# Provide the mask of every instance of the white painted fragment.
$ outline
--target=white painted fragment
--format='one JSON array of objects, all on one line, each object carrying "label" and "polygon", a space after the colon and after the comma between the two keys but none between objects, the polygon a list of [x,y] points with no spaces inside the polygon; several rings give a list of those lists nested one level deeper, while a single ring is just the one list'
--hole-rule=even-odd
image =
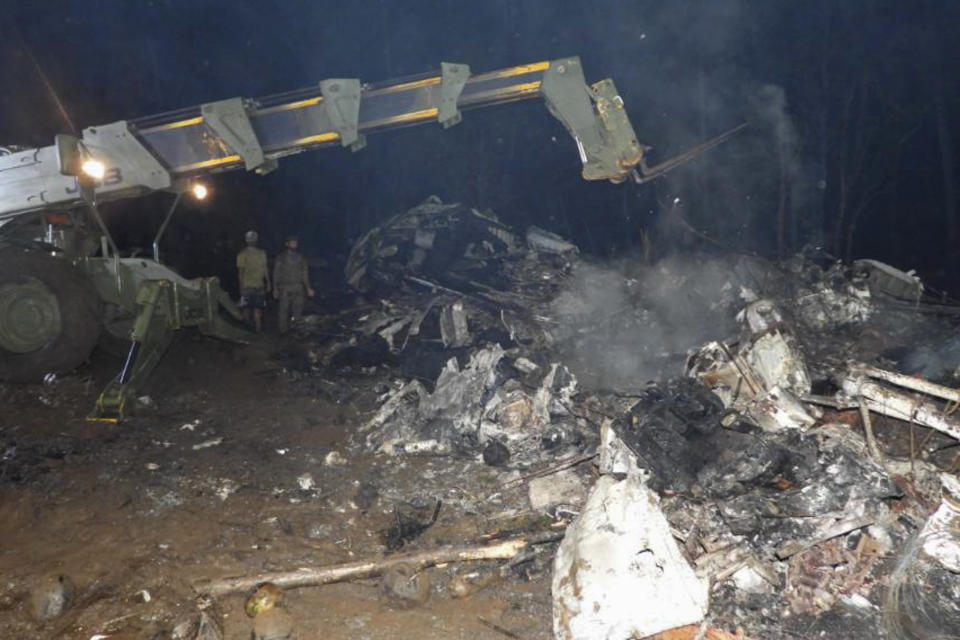
[{"label": "white painted fragment", "polygon": [[925,553],[939,562],[944,568],[953,573],[960,573],[960,478],[945,473],[940,476],[943,495],[943,500],[940,506],[929,518],[920,532],[919,537],[922,542],[922,548]]},{"label": "white painted fragment", "polygon": [[308,491],[315,487],[315,481],[310,473],[304,473],[297,478],[298,484],[301,490]]},{"label": "white painted fragment", "polygon": [[324,459],[324,464],[327,466],[342,466],[347,464],[347,461],[338,451],[335,450],[328,452]]},{"label": "white painted fragment", "polygon": [[221,501],[225,501],[229,496],[236,492],[239,488],[239,484],[232,480],[227,478],[221,478],[215,492],[217,496]]},{"label": "white painted fragment", "polygon": [[192,447],[193,450],[200,450],[216,446],[222,443],[224,437],[218,437],[216,438],[210,439],[194,445]]},{"label": "white painted fragment", "polygon": [[629,475],[643,475],[643,471],[637,463],[635,454],[631,451],[615,433],[609,419],[605,419],[601,424],[600,433],[601,440],[599,450],[599,465],[600,473],[606,475],[614,474]]},{"label": "white painted fragment", "polygon": [[610,476],[602,476],[596,483],[581,514],[568,529],[555,559],[552,585],[554,634],[557,640],[622,640],[649,636],[672,628],[700,622],[708,611],[708,584],[698,578],[683,556],[671,534],[669,525],[659,506],[659,499],[637,475],[618,482]]}]

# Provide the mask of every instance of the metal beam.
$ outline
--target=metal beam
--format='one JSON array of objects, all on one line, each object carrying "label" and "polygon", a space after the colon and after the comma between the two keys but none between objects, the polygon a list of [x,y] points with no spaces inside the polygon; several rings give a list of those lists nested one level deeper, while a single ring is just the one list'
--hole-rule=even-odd
[{"label": "metal beam", "polygon": [[[211,129],[230,147],[230,151],[241,156],[248,171],[263,169],[267,163],[263,150],[249,118],[242,98],[238,97],[204,104],[201,109],[204,124]],[[274,167],[267,167],[268,171]]]},{"label": "metal beam", "polygon": [[326,114],[339,137],[342,146],[349,146],[354,152],[362,149],[366,143],[365,137],[359,134],[359,123],[361,84],[358,79],[332,79],[319,82]]},{"label": "metal beam", "polygon": [[438,103],[438,120],[445,129],[457,124],[463,119],[457,105],[460,96],[470,76],[470,70],[469,65],[441,62],[441,73],[440,96]]}]

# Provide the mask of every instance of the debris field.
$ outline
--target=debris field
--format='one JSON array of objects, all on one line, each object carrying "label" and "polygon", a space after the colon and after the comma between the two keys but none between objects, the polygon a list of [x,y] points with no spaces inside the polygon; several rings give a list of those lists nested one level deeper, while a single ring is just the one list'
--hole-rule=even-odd
[{"label": "debris field", "polygon": [[650,264],[638,258],[598,265],[550,230],[514,230],[489,212],[432,198],[370,230],[354,247],[345,266],[343,294],[325,301],[288,336],[258,338],[242,348],[187,335],[173,346],[130,420],[117,426],[85,422],[85,411],[116,362],[98,355],[88,366],[40,385],[0,387],[5,416],[0,427],[0,621],[4,637],[231,639],[440,637],[598,639],[946,638],[960,636],[960,419],[958,307],[931,297],[914,274],[868,259],[845,265],[811,249],[780,263],[746,255],[680,254]]}]

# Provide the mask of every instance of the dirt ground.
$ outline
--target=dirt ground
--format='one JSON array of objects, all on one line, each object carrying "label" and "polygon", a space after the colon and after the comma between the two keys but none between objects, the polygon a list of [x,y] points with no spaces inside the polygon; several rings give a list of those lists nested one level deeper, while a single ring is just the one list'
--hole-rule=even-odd
[{"label": "dirt ground", "polygon": [[[143,391],[154,403],[120,425],[85,421],[96,395],[121,363],[106,355],[96,355],[90,365],[49,385],[0,387],[0,636],[10,638],[170,638],[173,626],[196,615],[193,581],[381,557],[386,549],[379,533],[395,522],[396,509],[429,514],[437,499],[443,502],[437,523],[401,551],[475,542],[482,534],[511,527],[519,515],[516,505],[525,505],[525,487],[502,490],[505,474],[475,461],[451,458],[369,456],[349,441],[375,403],[375,386],[390,380],[383,372],[346,383],[357,390],[342,404],[315,392],[316,379],[299,385],[270,357],[284,345],[270,335],[242,348],[184,334],[175,343]],[[551,638],[549,548],[498,584],[457,600],[445,588],[455,574],[491,566],[446,566],[425,571],[433,586],[427,602],[408,607],[382,596],[376,580],[289,590],[286,601],[299,638]],[[32,600],[44,578],[67,574],[76,587],[72,606],[62,615],[45,623],[35,620]],[[243,595],[219,598],[226,640],[249,638],[252,624],[243,612]],[[334,450],[344,461],[327,460]]]},{"label": "dirt ground", "polygon": [[[173,630],[198,618],[198,582],[382,558],[391,554],[383,534],[405,516],[425,523],[441,502],[437,523],[404,545],[399,554],[476,543],[489,533],[539,531],[564,524],[530,510],[527,484],[516,481],[520,474],[462,457],[370,454],[362,429],[399,380],[437,376],[358,360],[334,376],[308,365],[318,341],[265,335],[242,347],[182,332],[141,392],[147,402],[121,425],[86,420],[103,385],[120,370],[121,360],[99,352],[81,369],[43,385],[0,385],[0,638],[215,640],[209,637],[173,636]],[[490,575],[497,563],[462,563],[426,569],[420,575],[427,597],[411,602],[389,597],[378,579],[287,590],[286,601],[298,640],[403,638],[552,639],[551,564],[556,545],[545,543],[491,585],[464,598],[454,598],[451,585],[471,574]],[[858,575],[860,564],[881,567],[850,591],[868,597],[821,612],[808,591],[785,589],[759,595],[741,592],[726,582],[711,591],[711,624],[732,632],[740,627],[753,639],[839,637],[851,639],[886,638],[881,607],[890,567],[899,555],[898,541],[875,563],[845,563],[848,539],[838,539],[802,555],[817,586],[830,576]],[[954,471],[960,463],[955,441],[943,435],[875,416],[874,427],[882,449],[902,462],[923,448],[940,469]],[[250,639],[252,620],[244,612],[245,593],[217,598],[213,612],[223,622],[225,640]],[[68,576],[75,587],[71,605],[63,614],[43,621],[36,614],[37,598],[57,576]],[[913,478],[901,482],[907,499],[889,502],[900,519],[917,529],[940,499],[922,501]],[[830,412],[823,420],[860,430],[860,414],[855,410]],[[591,462],[575,468],[587,488],[597,475]],[[423,365],[421,354],[408,357]]]}]

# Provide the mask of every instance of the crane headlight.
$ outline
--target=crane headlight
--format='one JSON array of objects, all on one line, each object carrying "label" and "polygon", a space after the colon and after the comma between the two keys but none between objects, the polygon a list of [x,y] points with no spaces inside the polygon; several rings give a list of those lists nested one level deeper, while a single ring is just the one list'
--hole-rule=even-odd
[{"label": "crane headlight", "polygon": [[207,186],[201,183],[194,183],[190,189],[193,196],[196,200],[202,200],[206,199],[209,194],[209,190]]},{"label": "crane headlight", "polygon": [[84,160],[81,166],[82,172],[87,176],[98,181],[103,179],[105,175],[105,166],[103,162],[89,157],[88,159]]}]

